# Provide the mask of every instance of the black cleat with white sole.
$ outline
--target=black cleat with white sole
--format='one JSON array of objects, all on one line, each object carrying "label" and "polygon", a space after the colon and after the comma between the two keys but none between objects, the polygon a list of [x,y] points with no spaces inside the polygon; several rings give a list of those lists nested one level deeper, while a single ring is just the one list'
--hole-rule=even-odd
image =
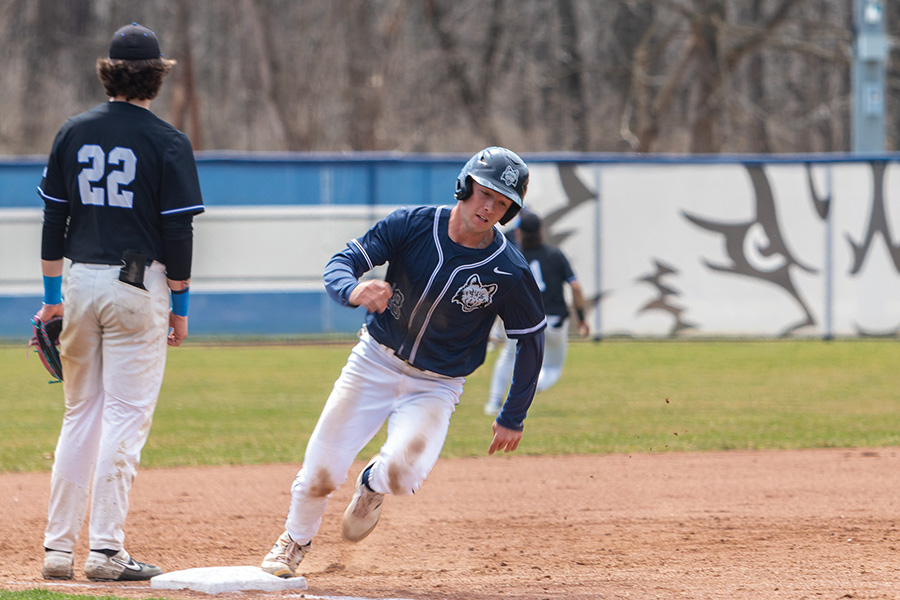
[{"label": "black cleat with white sole", "polygon": [[117,552],[92,550],[91,551],[85,564],[84,571],[87,578],[92,581],[146,581],[157,575],[162,574],[162,570],[156,566],[134,560],[123,548]]}]

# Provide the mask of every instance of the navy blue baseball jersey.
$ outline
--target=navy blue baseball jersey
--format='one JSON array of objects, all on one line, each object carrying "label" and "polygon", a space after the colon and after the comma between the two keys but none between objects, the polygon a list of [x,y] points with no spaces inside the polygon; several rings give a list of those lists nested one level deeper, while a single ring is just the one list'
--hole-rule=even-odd
[{"label": "navy blue baseball jersey", "polygon": [[547,315],[561,317],[560,322],[569,314],[564,292],[564,284],[575,280],[575,275],[567,258],[557,247],[542,245],[538,247],[523,250],[523,254],[529,265],[542,294],[543,304]]},{"label": "navy blue baseball jersey", "polygon": [[367,326],[372,337],[418,368],[456,377],[469,375],[484,362],[491,325],[498,315],[503,319],[508,335],[513,338],[528,336],[542,331],[546,324],[540,292],[523,257],[497,229],[492,243],[482,249],[468,248],[453,242],[448,233],[450,207],[423,207],[398,209],[375,225],[362,238],[351,240],[346,249],[333,257],[325,271],[326,288],[333,299],[346,306],[351,292],[362,274],[387,262],[386,280],[394,290],[386,311],[367,315]]},{"label": "navy blue baseball jersey", "polygon": [[[46,218],[68,220],[63,255],[76,262],[119,265],[124,250],[138,251],[151,259],[165,262],[163,235],[165,219],[182,220],[204,210],[191,142],[185,135],[146,109],[126,102],[106,102],[68,120],[56,136],[38,193],[45,200]],[[54,246],[41,257],[48,260],[60,259]]]}]

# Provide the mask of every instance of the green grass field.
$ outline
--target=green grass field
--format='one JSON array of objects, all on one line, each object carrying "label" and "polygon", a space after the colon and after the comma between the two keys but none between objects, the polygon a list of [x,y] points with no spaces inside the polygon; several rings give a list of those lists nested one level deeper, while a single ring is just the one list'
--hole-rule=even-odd
[{"label": "green grass field", "polygon": [[[107,596],[99,596],[79,595],[65,594],[39,589],[23,591],[8,591],[0,590],[0,600],[121,600],[121,597]],[[157,598],[151,597],[146,600],[160,600]]]},{"label": "green grass field", "polygon": [[[628,453],[741,449],[888,446],[900,445],[900,403],[895,370],[900,362],[900,344],[890,340],[816,341],[614,341],[572,343],[564,377],[556,386],[535,398],[519,452],[531,454]],[[233,346],[190,345],[170,351],[166,378],[142,463],[144,467],[291,462],[299,464],[308,437],[326,397],[349,352],[350,344]],[[62,386],[49,384],[39,360],[22,346],[1,346],[0,355],[0,471],[37,471],[49,469],[63,411]],[[494,353],[485,365],[469,378],[444,451],[445,456],[483,456],[490,440],[490,418],[482,414]],[[76,600],[94,598],[40,590],[0,591],[0,600]],[[383,433],[362,454],[375,453]]]},{"label": "green grass field", "polygon": [[[895,370],[900,362],[900,344],[890,340],[698,341],[633,341],[573,342],[563,378],[556,386],[536,397],[519,451],[526,454],[617,453],[743,449],[884,446],[900,445],[900,403]],[[349,344],[191,346],[170,350],[167,374],[141,466],[154,467],[302,461],[303,450],[322,405],[349,352]],[[63,412],[62,386],[50,384],[38,358],[19,346],[1,346],[0,361],[0,471],[48,471]],[[482,414],[494,353],[485,365],[469,378],[444,450],[444,457],[485,455],[490,439],[490,418]],[[382,432],[362,454],[374,454],[383,439]]]},{"label": "green grass field", "polygon": [[[121,600],[121,597],[109,596],[98,596],[82,595],[64,594],[41,589],[34,589],[25,591],[8,591],[0,590],[0,600]],[[150,597],[145,600],[162,600],[157,597]]]}]

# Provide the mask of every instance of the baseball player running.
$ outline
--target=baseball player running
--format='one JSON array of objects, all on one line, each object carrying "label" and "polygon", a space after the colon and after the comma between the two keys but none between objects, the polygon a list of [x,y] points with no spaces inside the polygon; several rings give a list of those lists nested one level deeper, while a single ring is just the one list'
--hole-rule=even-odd
[{"label": "baseball player running", "polygon": [[[192,218],[204,210],[192,147],[188,138],[148,110],[174,61],[163,58],[155,32],[135,23],[115,31],[107,57],[97,60],[97,72],[110,100],[68,120],[56,135],[38,192],[45,202],[41,252],[45,302],[36,317],[44,321],[65,313],[60,342],[65,410],[52,473],[42,575],[49,580],[73,578],[73,553],[89,507],[89,551],[83,570],[90,580],[146,580],[162,572],[158,567],[137,561],[124,549],[124,528],[132,484],[149,430],[164,372],[167,345],[178,346],[188,334],[188,294],[193,245]],[[64,304],[62,296],[63,257],[71,259]]]},{"label": "baseball player running", "polygon": [[[524,255],[540,288],[548,322],[544,360],[537,384],[537,392],[547,390],[558,381],[562,373],[567,353],[569,333],[569,313],[564,292],[565,284],[570,286],[579,336],[588,337],[590,330],[585,318],[585,300],[581,285],[577,279],[568,260],[561,250],[545,243],[545,233],[540,217],[535,213],[523,210],[518,217],[518,225],[514,232]],[[493,370],[489,398],[484,408],[485,413],[492,416],[500,411],[512,374],[516,350],[516,341],[508,338],[502,346]]]},{"label": "baseball player running", "polygon": [[[419,489],[439,457],[466,376],[484,362],[490,328],[497,314],[506,322],[508,335],[519,341],[509,399],[494,423],[489,453],[514,451],[519,443],[542,361],[545,319],[539,290],[525,260],[494,225],[507,223],[523,206],[529,171],[520,157],[506,148],[490,147],[471,157],[457,177],[454,206],[400,208],[373,226],[363,237],[349,241],[346,249],[332,257],[323,274],[328,294],[341,305],[367,308],[366,324],[324,407],[306,448],[303,464],[294,481],[286,528],[260,565],[265,572],[292,578],[318,530],[330,495],[346,480],[349,468],[359,452],[388,421],[388,439],[359,475],[352,500],[343,515],[342,532],[347,541],[359,542],[376,527],[385,494],[412,495]],[[358,280],[363,274],[387,262],[386,280]]]}]

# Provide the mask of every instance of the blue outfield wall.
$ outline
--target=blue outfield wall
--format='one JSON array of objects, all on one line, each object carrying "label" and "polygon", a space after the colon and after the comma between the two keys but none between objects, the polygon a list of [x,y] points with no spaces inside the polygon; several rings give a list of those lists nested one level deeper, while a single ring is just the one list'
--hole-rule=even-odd
[{"label": "blue outfield wall", "polygon": [[[386,153],[242,153],[209,151],[197,153],[196,163],[206,206],[299,205],[383,205],[445,204],[451,201],[455,179],[468,156],[460,154],[430,155],[410,155]],[[833,163],[900,160],[899,154],[855,155],[843,154],[777,155],[709,155],[705,156],[550,153],[523,155],[529,165],[546,164],[693,165]],[[42,204],[36,192],[46,160],[43,156],[0,157],[0,208],[41,208]]]},{"label": "blue outfield wall", "polygon": [[[448,182],[453,182],[459,170],[459,165],[438,162],[416,163],[386,159],[382,162],[370,160],[339,161],[335,159],[297,162],[281,159],[217,159],[200,162],[198,166],[203,193],[211,206],[242,206],[251,203],[270,205],[438,204],[446,202]],[[403,196],[403,201],[397,202],[398,196]]]},{"label": "blue outfield wall", "polygon": [[[366,316],[364,309],[347,309],[334,304],[324,292],[275,292],[271,293],[240,293],[192,294],[190,304],[189,335],[193,337],[242,336],[250,337],[313,336],[324,334],[349,335],[359,330]],[[41,298],[36,296],[0,297],[0,339],[23,342],[32,336],[30,320],[41,304]]]},{"label": "blue outfield wall", "polygon": [[[900,154],[647,156],[555,153],[523,156],[533,170],[527,203],[546,219],[549,237],[569,255],[590,302],[589,315],[593,331],[602,336],[783,335],[900,335],[900,176]],[[195,336],[281,336],[355,333],[364,319],[363,311],[341,308],[328,298],[319,280],[324,259],[396,205],[452,205],[455,180],[468,155],[405,155],[390,153],[266,153],[198,152],[197,165],[207,213],[194,222],[200,243],[195,249],[190,331]],[[36,192],[46,157],[0,157],[0,338],[21,340],[30,337],[30,318],[40,305],[39,247],[42,204]]]},{"label": "blue outfield wall", "polygon": [[[197,154],[198,172],[205,203],[208,208],[262,206],[341,206],[350,207],[413,204],[446,204],[452,201],[454,181],[467,157],[462,155],[426,156],[356,153],[258,153],[202,152]],[[190,334],[194,336],[278,336],[332,334],[351,334],[358,330],[365,317],[363,309],[351,310],[334,304],[323,291],[245,291],[204,293],[195,289],[191,299]],[[0,157],[0,224],[4,209],[42,209],[42,203],[37,193],[46,159],[42,156]],[[35,293],[4,294],[0,280],[0,338],[24,339],[30,336],[30,318],[40,305],[41,297]],[[338,251],[345,240],[336,241],[333,250]],[[0,260],[14,260],[19,257],[0,256]]]},{"label": "blue outfield wall", "polygon": [[288,335],[344,334],[358,331],[367,314],[364,309],[348,309],[337,305],[323,292],[273,292],[269,293],[235,293],[193,294],[191,300],[189,326],[191,335],[208,336],[227,334],[241,336],[265,335],[269,336]]},{"label": "blue outfield wall", "polygon": [[[409,156],[380,153],[326,154],[235,154],[224,152],[206,152],[197,154],[198,172],[206,206],[365,205],[443,204],[452,196],[454,181],[467,157],[461,155]],[[36,191],[41,179],[46,157],[0,157],[0,208],[41,208],[42,204]]]}]

